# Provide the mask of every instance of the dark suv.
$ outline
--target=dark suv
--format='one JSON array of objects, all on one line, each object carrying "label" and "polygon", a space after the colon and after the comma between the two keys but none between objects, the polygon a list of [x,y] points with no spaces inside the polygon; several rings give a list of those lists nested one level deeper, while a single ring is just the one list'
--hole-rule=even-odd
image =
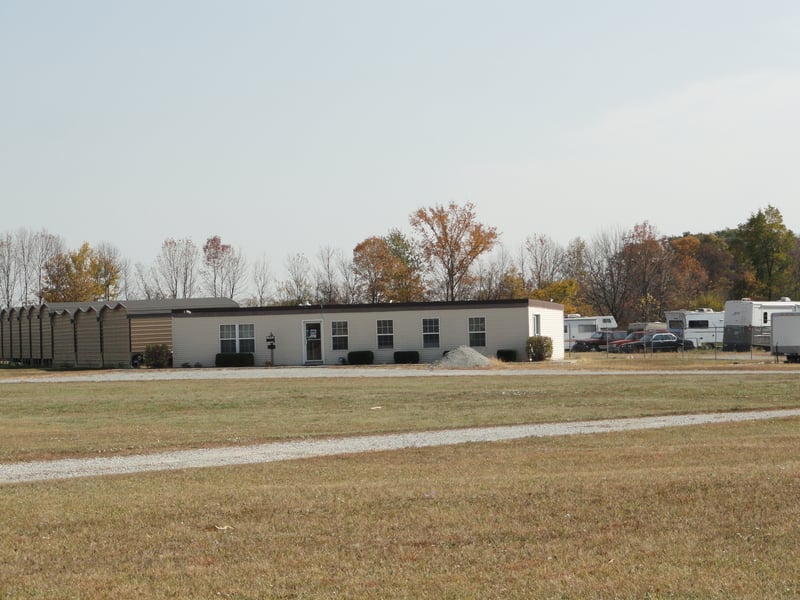
[{"label": "dark suv", "polygon": [[627,331],[616,331],[599,331],[594,333],[589,337],[576,341],[571,350],[577,352],[592,351],[604,351],[607,349],[609,342],[625,339]]}]

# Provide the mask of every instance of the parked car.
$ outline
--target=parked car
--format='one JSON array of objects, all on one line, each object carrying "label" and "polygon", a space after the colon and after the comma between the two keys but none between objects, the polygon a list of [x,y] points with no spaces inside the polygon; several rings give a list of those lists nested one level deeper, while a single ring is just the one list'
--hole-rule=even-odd
[{"label": "parked car", "polygon": [[667,329],[655,329],[653,330],[638,330],[629,332],[625,338],[621,340],[617,340],[609,344],[608,352],[625,352],[626,350],[624,346],[632,342],[640,341],[642,337],[648,334],[671,332]]},{"label": "parked car", "polygon": [[642,330],[638,331],[634,331],[627,334],[626,337],[620,340],[615,340],[609,343],[608,348],[609,352],[623,352],[623,346],[630,343],[639,341],[647,332]]},{"label": "parked car", "polygon": [[576,341],[572,348],[572,351],[580,352],[589,351],[605,351],[610,343],[624,339],[627,334],[626,331],[618,330],[613,331],[602,331],[594,332],[590,337],[582,339]]},{"label": "parked car", "polygon": [[683,340],[673,333],[669,332],[648,332],[639,339],[622,344],[617,349],[622,352],[639,352],[648,351],[652,352],[685,350],[693,348],[693,344],[689,341]]}]

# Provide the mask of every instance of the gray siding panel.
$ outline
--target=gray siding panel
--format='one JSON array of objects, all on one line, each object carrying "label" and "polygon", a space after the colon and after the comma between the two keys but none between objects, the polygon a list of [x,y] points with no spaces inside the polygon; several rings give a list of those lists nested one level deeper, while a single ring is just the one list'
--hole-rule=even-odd
[{"label": "gray siding panel", "polygon": [[70,313],[66,313],[57,314],[52,315],[53,337],[53,366],[57,368],[74,368],[76,365],[75,361],[74,342],[74,331]]},{"label": "gray siding panel", "polygon": [[120,305],[113,309],[106,308],[101,311],[101,319],[103,327],[103,366],[107,368],[121,368],[130,367],[131,357],[131,345],[129,324],[126,309]]},{"label": "gray siding panel", "polygon": [[86,312],[80,311],[76,313],[75,317],[76,347],[77,345],[76,360],[78,368],[98,368],[102,367],[102,357],[100,347],[100,328],[97,316],[97,312],[92,309]]}]

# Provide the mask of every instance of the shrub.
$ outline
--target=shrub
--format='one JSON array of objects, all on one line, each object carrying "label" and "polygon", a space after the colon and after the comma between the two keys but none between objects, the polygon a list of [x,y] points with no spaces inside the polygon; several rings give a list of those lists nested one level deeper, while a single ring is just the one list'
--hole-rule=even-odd
[{"label": "shrub", "polygon": [[146,346],[143,359],[145,365],[151,368],[166,368],[171,366],[171,353],[168,346],[165,344],[151,344]]},{"label": "shrub", "polygon": [[418,351],[395,351],[394,354],[394,363],[399,364],[415,364],[419,363],[420,356]]},{"label": "shrub", "polygon": [[374,358],[374,353],[368,349],[363,351],[354,351],[348,352],[347,356],[347,360],[349,364],[354,365],[366,365],[373,364]]},{"label": "shrub", "polygon": [[249,367],[254,366],[254,353],[217,353],[215,359],[215,366],[220,367]]},{"label": "shrub", "polygon": [[528,357],[530,361],[541,361],[550,359],[552,357],[553,349],[552,338],[545,336],[533,336],[528,338],[526,346],[527,346]]},{"label": "shrub", "polygon": [[517,351],[513,349],[498,349],[496,355],[497,359],[504,362],[516,362],[517,358]]}]

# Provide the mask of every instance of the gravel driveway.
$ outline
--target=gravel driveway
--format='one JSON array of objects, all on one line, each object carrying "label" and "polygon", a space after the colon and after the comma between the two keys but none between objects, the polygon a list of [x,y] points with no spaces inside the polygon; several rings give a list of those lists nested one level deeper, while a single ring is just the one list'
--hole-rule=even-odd
[{"label": "gravel driveway", "polygon": [[795,417],[800,416],[800,409],[720,413],[604,420],[549,424],[475,428],[302,441],[284,442],[250,446],[192,450],[133,456],[30,462],[0,465],[0,484],[168,470],[262,463],[323,456],[480,442],[481,443],[524,438],[588,434],[634,430]]}]

